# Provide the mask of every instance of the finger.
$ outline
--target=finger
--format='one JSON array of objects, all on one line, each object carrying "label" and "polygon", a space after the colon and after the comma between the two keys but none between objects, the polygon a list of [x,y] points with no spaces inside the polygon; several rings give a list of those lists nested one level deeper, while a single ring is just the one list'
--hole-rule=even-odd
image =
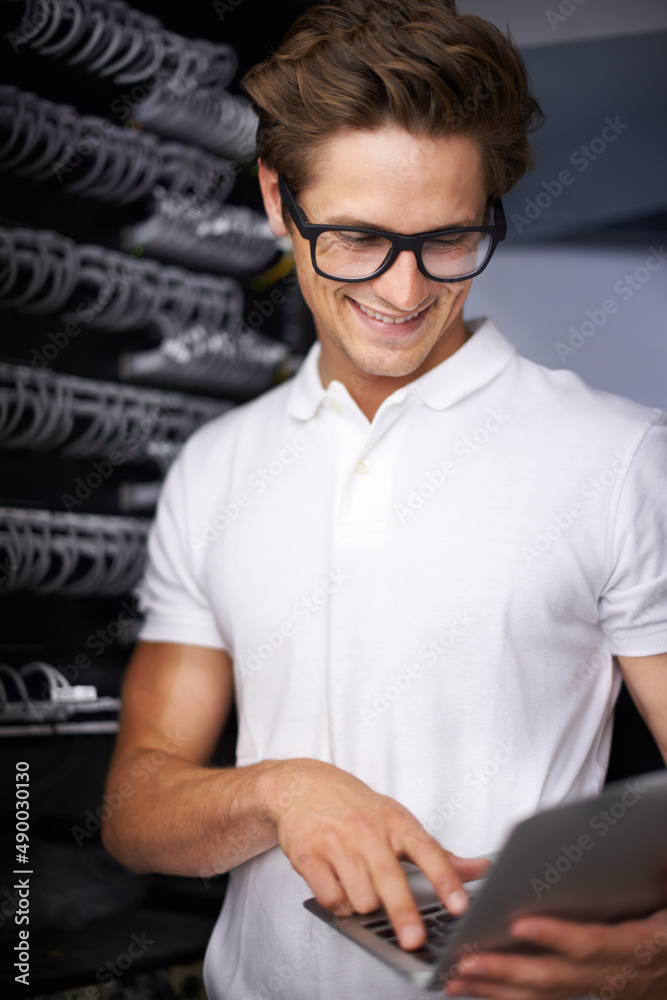
[{"label": "finger", "polygon": [[360,858],[342,854],[334,854],[330,855],[328,859],[354,911],[361,914],[369,913],[381,906],[381,900],[373,884],[372,878],[366,865]]},{"label": "finger", "polygon": [[317,858],[300,859],[297,863],[290,859],[293,867],[307,882],[315,898],[320,905],[339,916],[349,916],[354,910],[349,900],[345,889],[338,880],[334,871],[330,864]]},{"label": "finger", "polygon": [[577,991],[579,985],[575,980],[581,977],[582,968],[573,966],[570,962],[557,956],[541,955],[537,957],[489,952],[464,956],[455,964],[454,978],[490,983],[539,992],[542,997],[552,992],[565,996]]},{"label": "finger", "polygon": [[565,1000],[566,994],[547,993],[537,993],[533,990],[496,983],[467,980],[458,980],[447,985],[444,993],[445,997],[462,997],[466,1000],[470,998],[484,998],[484,1000]]},{"label": "finger", "polygon": [[[434,887],[444,905],[454,914],[462,914],[468,907],[468,895],[463,886],[462,878],[453,859],[453,855],[442,847],[439,842],[422,827],[412,827],[404,835],[403,850],[427,877]],[[455,859],[465,862],[466,859]]]},{"label": "finger", "polygon": [[406,874],[399,864],[395,855],[388,849],[376,851],[368,860],[370,875],[376,891],[398,936],[401,947],[408,949],[422,947],[426,937],[424,925],[410,888]]},{"label": "finger", "polygon": [[603,925],[592,923],[585,924],[553,918],[531,917],[515,920],[510,928],[513,936],[538,944],[572,960],[583,961],[607,957],[613,959],[627,942],[631,947],[635,943],[632,931],[627,924],[617,925]]}]

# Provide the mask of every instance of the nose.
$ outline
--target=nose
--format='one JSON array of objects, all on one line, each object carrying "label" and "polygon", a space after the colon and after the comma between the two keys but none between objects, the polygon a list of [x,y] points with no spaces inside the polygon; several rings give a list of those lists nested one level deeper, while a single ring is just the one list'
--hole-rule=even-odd
[{"label": "nose", "polygon": [[414,311],[421,306],[431,293],[430,281],[419,269],[416,256],[412,251],[406,250],[400,252],[391,266],[373,282],[373,289],[378,296],[402,311],[409,312]]}]

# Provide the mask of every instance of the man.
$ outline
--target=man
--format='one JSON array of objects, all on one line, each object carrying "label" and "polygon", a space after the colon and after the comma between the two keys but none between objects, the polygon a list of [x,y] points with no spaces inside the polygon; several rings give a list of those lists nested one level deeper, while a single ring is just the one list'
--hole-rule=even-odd
[{"label": "man", "polygon": [[[480,875],[515,821],[541,808],[600,790],[608,758],[612,711],[622,675],[665,754],[667,750],[667,621],[666,414],[587,387],[574,373],[548,370],[519,356],[490,320],[464,323],[462,308],[473,277],[486,265],[503,230],[500,198],[531,164],[526,134],[539,116],[519,54],[497,28],[434,0],[337,0],[304,13],[277,52],[245,79],[259,112],[260,183],[272,231],[292,238],[298,279],[319,336],[295,379],[205,425],[189,440],[168,474],[151,538],[142,595],[148,614],[124,684],[122,722],[108,787],[142,786],[106,823],[103,839],[114,855],[134,870],[207,876],[231,869],[228,893],[208,950],[204,973],[209,1000],[371,998],[416,998],[420,993],[302,909],[309,895],[340,914],[386,905],[404,948],[419,947],[425,933],[406,882],[404,863],[417,863],[454,913],[467,906],[463,882]],[[448,993],[511,1000],[554,1000],[601,989],[614,974],[618,997],[664,997],[667,986],[667,954],[657,948],[644,966],[636,950],[667,926],[667,911],[611,928],[532,919],[517,923],[517,936],[553,945],[553,957],[477,955],[459,964]],[[240,718],[236,769],[207,768],[234,696]]]}]

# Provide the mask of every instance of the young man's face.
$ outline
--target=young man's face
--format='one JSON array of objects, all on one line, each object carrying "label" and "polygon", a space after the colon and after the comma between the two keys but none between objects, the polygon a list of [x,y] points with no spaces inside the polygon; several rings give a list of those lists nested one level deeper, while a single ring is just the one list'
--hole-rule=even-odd
[{"label": "young man's face", "polygon": [[[406,235],[450,227],[483,224],[487,197],[480,150],[474,141],[462,135],[437,138],[417,137],[396,127],[371,131],[350,131],[336,135],[324,147],[314,182],[295,196],[310,222],[382,228]],[[413,252],[401,252],[391,267],[377,278],[359,283],[348,283],[321,277],[312,268],[309,244],[291,224],[290,229],[300,286],[313,317],[322,348],[320,371],[326,384],[333,377],[348,385],[350,379],[392,379],[391,390],[435,366],[459,348],[466,339],[461,309],[472,282],[438,283],[421,274]],[[284,235],[276,175],[260,164],[260,178],[267,210],[274,234]],[[402,323],[387,323],[367,311],[395,319],[408,319]]]}]

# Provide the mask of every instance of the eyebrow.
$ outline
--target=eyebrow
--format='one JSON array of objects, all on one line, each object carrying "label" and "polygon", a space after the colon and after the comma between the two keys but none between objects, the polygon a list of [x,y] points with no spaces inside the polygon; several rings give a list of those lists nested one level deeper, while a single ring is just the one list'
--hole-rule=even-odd
[{"label": "eyebrow", "polygon": [[[391,233],[395,232],[387,227],[347,216],[342,216],[329,222],[319,224],[365,229],[363,228],[372,229],[381,232]],[[482,225],[474,220],[463,220],[444,226],[435,227],[422,232],[436,232],[453,229],[472,228]]]}]

